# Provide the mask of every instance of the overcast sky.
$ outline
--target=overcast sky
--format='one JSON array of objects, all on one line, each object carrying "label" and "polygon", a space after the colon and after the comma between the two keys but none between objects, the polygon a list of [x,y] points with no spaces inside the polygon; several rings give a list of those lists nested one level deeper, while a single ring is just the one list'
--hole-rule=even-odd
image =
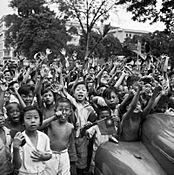
[{"label": "overcast sky", "polygon": [[[112,14],[110,18],[111,24],[112,25],[123,28],[128,29],[132,29],[143,30],[152,32],[156,30],[162,30],[164,29],[164,25],[161,23],[156,23],[150,26],[148,22],[144,23],[140,23],[132,21],[131,18],[131,13],[126,12],[126,10],[122,9],[121,11],[119,10],[117,14]],[[1,0],[0,7],[0,17],[1,17],[10,13],[14,13],[13,9],[9,7],[8,8],[9,0]],[[157,0],[160,1],[162,0]]]}]

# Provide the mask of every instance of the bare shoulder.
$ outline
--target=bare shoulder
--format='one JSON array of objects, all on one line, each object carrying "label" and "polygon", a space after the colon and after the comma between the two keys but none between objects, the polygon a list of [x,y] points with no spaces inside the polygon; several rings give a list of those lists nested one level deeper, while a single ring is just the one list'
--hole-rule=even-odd
[{"label": "bare shoulder", "polygon": [[70,129],[74,129],[74,125],[68,122],[67,125],[69,128]]}]

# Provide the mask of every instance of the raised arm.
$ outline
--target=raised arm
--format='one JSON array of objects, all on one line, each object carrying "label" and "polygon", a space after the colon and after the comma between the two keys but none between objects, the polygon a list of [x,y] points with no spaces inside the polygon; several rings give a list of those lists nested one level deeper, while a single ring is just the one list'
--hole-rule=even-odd
[{"label": "raised arm", "polygon": [[96,79],[100,79],[102,75],[102,74],[105,70],[106,68],[106,64],[99,72],[96,76]]},{"label": "raised arm", "polygon": [[138,87],[137,92],[135,92],[134,96],[130,104],[130,106],[128,110],[123,117],[122,123],[123,121],[124,123],[124,121],[129,119],[132,115],[131,115],[136,107],[139,99],[140,93],[142,89],[142,88],[141,84],[138,84]]},{"label": "raised arm", "polygon": [[127,74],[123,71],[121,75],[114,86],[116,88],[118,88],[120,86],[124,79]]},{"label": "raised arm", "polygon": [[41,108],[43,104],[42,103],[41,90],[42,89],[43,77],[40,77],[40,78],[37,82],[35,91],[37,100],[38,106]]},{"label": "raised arm", "polygon": [[19,94],[17,89],[13,88],[14,93],[17,98],[18,99],[20,104],[23,109],[24,107],[25,109],[26,105],[22,98],[20,94]]},{"label": "raised arm", "polygon": [[39,128],[39,130],[42,130],[46,128],[50,125],[52,121],[57,120],[62,114],[62,112],[58,111],[59,112],[54,112],[56,113],[52,116],[44,120],[42,124]]},{"label": "raised arm", "polygon": [[143,117],[145,117],[146,119],[146,117],[150,112],[152,109],[153,108],[154,108],[160,99],[161,97],[160,93],[162,89],[159,85],[158,87],[155,88],[151,97],[146,107],[144,108],[143,113]]},{"label": "raised arm", "polygon": [[4,97],[6,89],[7,91],[8,86],[5,82],[4,85],[2,82],[0,85],[0,110],[3,111],[4,101]]}]

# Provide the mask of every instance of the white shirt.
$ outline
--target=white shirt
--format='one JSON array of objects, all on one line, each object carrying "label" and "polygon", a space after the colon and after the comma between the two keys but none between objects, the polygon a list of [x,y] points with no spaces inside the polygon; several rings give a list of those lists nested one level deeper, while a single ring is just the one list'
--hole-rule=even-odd
[{"label": "white shirt", "polygon": [[26,144],[22,147],[20,147],[20,155],[22,160],[22,164],[20,170],[19,168],[19,172],[28,173],[39,173],[43,171],[44,171],[45,167],[45,163],[44,161],[34,162],[30,156],[32,155],[32,151],[37,150],[44,152],[51,153],[50,145],[50,141],[47,135],[42,132],[38,131],[37,130],[38,136],[38,140],[36,148],[32,143],[30,139],[26,134],[25,131],[21,133],[24,135],[24,136],[26,140]]}]

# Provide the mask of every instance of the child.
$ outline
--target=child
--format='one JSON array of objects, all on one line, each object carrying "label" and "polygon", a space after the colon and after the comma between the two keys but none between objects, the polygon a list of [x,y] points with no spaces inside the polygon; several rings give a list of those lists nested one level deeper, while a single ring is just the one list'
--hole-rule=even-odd
[{"label": "child", "polygon": [[40,81],[39,79],[36,89],[36,93],[37,101],[39,107],[42,111],[44,118],[45,119],[46,119],[54,115],[55,111],[55,107],[56,97],[57,93],[56,95],[51,88],[51,86],[49,85],[44,86],[43,83],[44,78],[42,77],[40,77]]},{"label": "child", "polygon": [[56,111],[57,111],[55,115],[45,120],[44,121],[42,127],[48,127],[48,135],[50,139],[51,143],[51,149],[53,153],[52,158],[52,159],[47,162],[47,170],[51,175],[55,175],[59,174],[64,175],[70,175],[70,162],[68,152],[68,148],[70,143],[70,139],[72,135],[74,127],[71,123],[68,122],[68,118],[72,115],[72,109],[71,102],[67,99],[62,97],[57,101],[56,106]]},{"label": "child", "polygon": [[20,132],[24,131],[24,127],[25,126],[21,125],[20,120],[21,114],[20,116],[21,112],[21,108],[19,104],[15,102],[13,102],[9,103],[7,106],[6,104],[7,116],[8,117],[5,123],[5,126],[10,129],[10,132],[12,139],[18,131],[22,131]]},{"label": "child", "polygon": [[111,88],[106,88],[103,93],[103,97],[106,103],[111,110],[112,115],[116,115],[117,116],[118,114],[118,110],[117,112],[118,108],[118,105],[120,100],[119,99],[118,94],[118,90],[114,87],[109,87]]},{"label": "child", "polygon": [[15,89],[15,93],[20,103],[23,108],[27,106],[31,106],[33,102],[34,96],[35,95],[34,92],[35,90],[33,86],[25,85],[24,85],[20,87],[18,91],[17,92],[15,88],[14,91]]},{"label": "child", "polygon": [[161,86],[160,88],[159,86],[155,88],[151,97],[144,109],[142,109],[139,99],[140,93],[142,89],[142,85],[141,81],[136,83],[137,87],[136,92],[129,106],[127,111],[123,116],[123,118],[120,125],[120,139],[124,141],[135,141],[139,140],[140,136],[141,127],[142,123],[150,112],[156,102],[156,99],[159,94],[161,90]]},{"label": "child", "polygon": [[54,115],[55,111],[55,106],[56,96],[52,90],[51,91],[51,87],[48,87],[44,89],[44,91],[43,89],[41,93],[42,97],[42,101],[43,101],[41,105],[41,102],[39,106],[41,107],[44,117],[44,119],[46,119]]},{"label": "child", "polygon": [[[19,175],[26,175],[28,174],[33,175],[31,174],[45,175],[45,167],[46,169],[45,161],[49,160],[51,157],[50,141],[47,135],[37,130],[38,128],[42,123],[42,115],[40,111],[37,107],[33,106],[29,106],[25,108],[24,107],[23,113],[21,116],[21,123],[25,125],[25,131],[21,133],[22,132],[18,132],[15,136],[13,142],[13,162],[15,169],[19,169]],[[25,138],[26,143],[23,146],[23,142]]]},{"label": "child", "polygon": [[[90,170],[93,174],[94,172],[95,162],[94,162],[96,151],[101,144],[105,142],[109,141],[109,138],[113,138],[112,135],[101,135],[100,129],[99,129],[98,125],[95,125],[93,126],[86,131],[87,136],[89,139],[93,137],[94,134],[93,152],[92,154],[91,165]],[[107,118],[111,116],[111,111],[108,106],[102,106],[104,107],[100,107],[100,110],[98,114],[99,120],[105,118]],[[115,138],[116,142],[118,141]]]},{"label": "child", "polygon": [[96,115],[94,110],[92,106],[88,103],[86,99],[87,97],[87,90],[86,86],[84,82],[78,82],[74,87],[74,97],[72,97],[63,87],[63,91],[65,95],[71,102],[76,108],[75,112],[76,120],[77,120],[76,125],[77,129],[76,130],[76,138],[75,140],[76,148],[78,159],[76,164],[77,168],[78,174],[83,175],[84,170],[87,168],[88,147],[88,141],[86,137],[86,136],[81,137],[80,135],[80,131],[88,122],[88,121],[92,122],[96,120]]},{"label": "child", "polygon": [[9,175],[13,173],[13,166],[11,162],[11,158],[10,149],[11,141],[10,130],[4,126],[5,119],[4,115],[2,111],[0,111],[0,174],[5,175]]}]

